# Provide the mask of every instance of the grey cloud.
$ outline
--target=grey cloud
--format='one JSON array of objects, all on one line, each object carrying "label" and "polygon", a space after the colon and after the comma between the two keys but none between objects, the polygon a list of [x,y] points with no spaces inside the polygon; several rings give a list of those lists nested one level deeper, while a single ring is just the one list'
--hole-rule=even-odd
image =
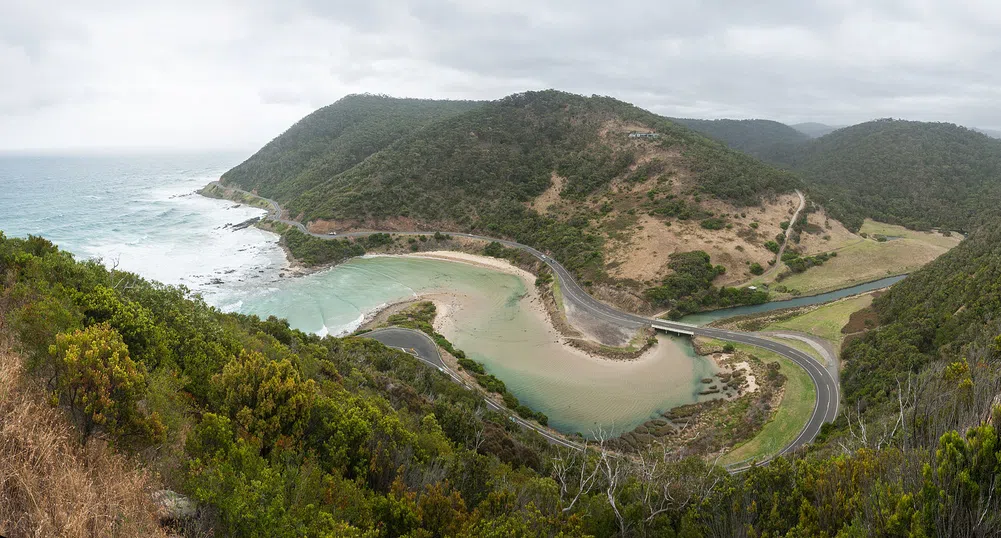
[{"label": "grey cloud", "polygon": [[[766,117],[789,122],[814,121],[843,124],[884,116],[947,121],[990,128],[1001,126],[1001,110],[995,105],[1001,92],[1001,6],[989,0],[844,0],[747,2],[736,0],[632,0],[615,3],[593,0],[369,0],[286,0],[135,2],[100,0],[84,6],[69,0],[11,0],[0,6],[0,70],[10,76],[0,88],[0,110],[22,116],[16,124],[0,119],[0,148],[23,142],[16,130],[37,113],[35,144],[72,145],[82,141],[43,132],[56,113],[80,124],[88,139],[111,145],[136,141],[144,145],[196,145],[231,139],[232,126],[219,118],[242,118],[240,143],[250,145],[267,140],[303,114],[349,93],[365,91],[422,97],[497,98],[515,91],[551,87],[587,94],[612,95],[663,114],[708,117]],[[114,122],[131,122],[128,140],[115,133]],[[134,125],[139,113],[149,125]]]}]

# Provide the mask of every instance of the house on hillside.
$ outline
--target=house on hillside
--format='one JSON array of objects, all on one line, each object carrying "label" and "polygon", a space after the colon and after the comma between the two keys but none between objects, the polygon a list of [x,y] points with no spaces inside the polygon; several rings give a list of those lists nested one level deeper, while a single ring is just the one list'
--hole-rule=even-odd
[{"label": "house on hillside", "polygon": [[629,132],[629,138],[657,138],[661,135],[659,133],[647,132]]}]

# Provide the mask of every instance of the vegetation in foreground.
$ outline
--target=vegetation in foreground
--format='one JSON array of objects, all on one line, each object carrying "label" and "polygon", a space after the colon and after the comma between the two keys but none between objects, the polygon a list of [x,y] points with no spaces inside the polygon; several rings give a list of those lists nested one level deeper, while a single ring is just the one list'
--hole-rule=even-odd
[{"label": "vegetation in foreground", "polygon": [[[736,476],[675,452],[649,451],[622,458],[606,450],[562,451],[483,407],[482,400],[411,357],[364,338],[321,338],[289,329],[285,321],[219,313],[182,289],[155,284],[92,262],[79,263],[44,240],[0,238],[0,316],[4,333],[18,338],[25,365],[47,389],[81,438],[106,440],[114,449],[140,459],[170,487],[193,497],[199,504],[198,526],[216,536],[703,536],[851,536],[863,533],[885,536],[992,535],[1001,531],[1001,500],[993,493],[999,472],[1001,412],[990,413],[999,387],[996,363],[1001,354],[998,326],[983,327],[964,349],[967,360],[933,361],[911,379],[927,388],[904,399],[900,412],[881,415],[864,410],[865,434],[844,424],[830,428],[812,456],[779,460]],[[893,333],[891,315],[917,288],[906,287],[883,305],[887,325],[863,339],[868,346]],[[915,281],[928,285],[979,249],[958,250]],[[976,323],[990,306],[989,292],[957,321]],[[971,245],[998,245],[993,237],[973,238]],[[108,484],[107,489],[121,491],[122,484]]]},{"label": "vegetation in foreground", "polygon": [[[9,348],[8,334],[0,338],[0,532],[5,536],[57,536],[70,538],[100,536],[166,536],[157,523],[155,510],[149,494],[157,485],[150,472],[135,468],[135,463],[93,438],[86,445],[79,442],[79,433],[61,411],[50,404],[49,395],[39,380],[25,374],[21,358]],[[4,312],[0,309],[0,327],[4,326]]]}]

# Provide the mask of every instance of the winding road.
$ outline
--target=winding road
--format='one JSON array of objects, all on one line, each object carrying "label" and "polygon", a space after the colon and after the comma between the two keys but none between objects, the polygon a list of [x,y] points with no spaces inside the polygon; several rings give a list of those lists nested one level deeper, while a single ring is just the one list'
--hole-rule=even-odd
[{"label": "winding road", "polygon": [[[594,298],[580,287],[571,273],[556,260],[535,248],[512,241],[465,233],[443,232],[455,236],[487,241],[495,241],[507,247],[520,249],[533,255],[545,263],[560,279],[563,298],[597,318],[619,326],[636,329],[647,326],[676,334],[707,337],[727,341],[751,345],[774,352],[788,359],[804,369],[816,387],[816,401],[811,417],[798,436],[788,445],[780,451],[779,456],[793,451],[811,442],[818,434],[824,423],[834,421],[839,411],[840,392],[837,378],[807,353],[790,346],[753,333],[695,326],[689,324],[642,316],[618,310]],[[305,233],[321,239],[339,239],[349,237],[362,237],[378,233],[388,233],[398,235],[434,235],[434,231],[412,231],[408,232],[386,231],[359,231],[330,235],[310,232],[302,223],[281,218],[281,206],[275,201],[246,191],[219,184],[223,188],[258,197],[269,202],[273,208],[268,212],[267,218],[293,226]],[[737,473],[751,465],[741,463],[727,469]],[[539,431],[541,430],[519,419],[515,421]],[[573,445],[561,440],[559,444]],[[801,193],[800,211],[803,206]],[[545,435],[552,440],[553,435]]]},{"label": "winding road", "polygon": [[768,269],[757,278],[762,279],[778,271],[781,266],[782,257],[789,243],[789,233],[805,206],[806,201],[804,195],[798,190],[795,191],[799,198],[800,202],[798,207],[789,223],[789,227],[783,231],[784,239],[775,257],[775,263],[768,268]]}]

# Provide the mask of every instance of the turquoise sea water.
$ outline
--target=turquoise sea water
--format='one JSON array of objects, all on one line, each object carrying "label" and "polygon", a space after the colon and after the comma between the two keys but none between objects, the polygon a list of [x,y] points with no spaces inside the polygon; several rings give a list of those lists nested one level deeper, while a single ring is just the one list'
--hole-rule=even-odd
[{"label": "turquoise sea water", "polygon": [[203,294],[210,303],[223,306],[234,289],[277,278],[277,270],[286,263],[274,235],[252,228],[233,233],[223,226],[263,214],[262,210],[197,196],[193,192],[241,160],[240,155],[209,155],[50,157],[0,156],[0,229],[9,236],[42,235],[80,258],[100,258],[119,267],[165,283],[182,284]]}]

